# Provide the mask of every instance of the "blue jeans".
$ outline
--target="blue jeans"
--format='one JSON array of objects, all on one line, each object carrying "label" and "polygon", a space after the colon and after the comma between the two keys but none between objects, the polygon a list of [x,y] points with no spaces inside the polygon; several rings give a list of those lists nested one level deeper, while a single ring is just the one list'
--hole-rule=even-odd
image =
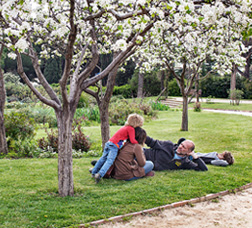
[{"label": "blue jeans", "polygon": [[[146,161],[146,163],[143,168],[144,168],[145,172],[145,174],[149,173],[154,167],[154,165],[152,161]],[[134,177],[126,180],[127,181],[135,180],[141,178],[143,177]]]},{"label": "blue jeans", "polygon": [[103,177],[111,166],[115,160],[117,156],[118,152],[118,147],[113,143],[109,141],[108,140],[105,145],[102,157],[98,160],[94,167],[92,171],[92,174],[94,174],[98,173]]}]

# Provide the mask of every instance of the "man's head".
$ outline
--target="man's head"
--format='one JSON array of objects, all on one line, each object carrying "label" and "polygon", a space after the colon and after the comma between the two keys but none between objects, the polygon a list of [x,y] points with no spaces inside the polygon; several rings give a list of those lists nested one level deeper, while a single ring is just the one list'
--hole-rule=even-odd
[{"label": "man's head", "polygon": [[221,155],[221,158],[219,158],[227,161],[229,165],[232,165],[234,162],[234,158],[231,153],[232,152],[226,151],[225,151],[219,155]]},{"label": "man's head", "polygon": [[180,155],[187,155],[193,151],[194,151],[195,147],[195,144],[190,140],[185,140],[178,146],[177,150],[177,154]]}]

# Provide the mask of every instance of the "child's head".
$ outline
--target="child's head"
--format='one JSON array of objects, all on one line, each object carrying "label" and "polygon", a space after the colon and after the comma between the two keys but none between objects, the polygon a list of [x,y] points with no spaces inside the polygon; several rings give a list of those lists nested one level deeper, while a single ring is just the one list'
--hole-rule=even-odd
[{"label": "child's head", "polygon": [[141,116],[135,113],[129,115],[125,124],[127,126],[129,125],[135,128],[135,127],[139,127],[143,126],[144,120],[145,119]]}]

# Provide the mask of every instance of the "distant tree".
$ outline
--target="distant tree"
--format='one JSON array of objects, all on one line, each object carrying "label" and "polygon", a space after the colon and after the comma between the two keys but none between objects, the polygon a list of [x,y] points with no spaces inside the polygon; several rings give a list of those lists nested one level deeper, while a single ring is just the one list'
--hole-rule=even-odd
[{"label": "distant tree", "polygon": [[54,58],[50,58],[46,60],[45,59],[44,71],[44,75],[47,80],[50,84],[54,83],[58,83],[61,77],[62,73],[62,58],[60,57],[56,57]]},{"label": "distant tree", "polygon": [[[0,100],[0,153],[6,154],[8,153],[8,149],[7,144],[5,131],[4,122],[4,108],[6,96],[4,84],[4,80],[2,68],[1,66],[3,66],[0,64]],[[4,46],[2,45],[0,45],[0,59],[2,59],[3,55],[3,50]]]}]

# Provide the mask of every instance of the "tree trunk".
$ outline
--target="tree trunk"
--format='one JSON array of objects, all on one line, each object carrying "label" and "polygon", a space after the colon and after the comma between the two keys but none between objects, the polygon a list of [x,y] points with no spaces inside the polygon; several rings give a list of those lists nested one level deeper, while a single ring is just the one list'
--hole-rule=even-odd
[{"label": "tree trunk", "polygon": [[109,116],[109,103],[103,101],[102,103],[98,104],[100,113],[101,124],[101,128],[102,144],[103,149],[105,144],[109,139],[110,137]]},{"label": "tree trunk", "polygon": [[144,74],[139,72],[138,79],[138,89],[137,96],[138,98],[142,98],[143,97],[143,93],[144,79]]},{"label": "tree trunk", "polygon": [[[6,96],[4,84],[3,72],[0,65],[0,153],[7,154],[8,152],[8,148],[6,138],[4,123],[4,108]],[[0,57],[2,56],[3,46],[1,46],[0,53]]]},{"label": "tree trunk", "polygon": [[72,118],[70,114],[69,109],[68,111],[60,112],[56,113],[57,118],[58,122],[58,135],[59,139],[58,144],[58,183],[59,195],[63,197],[66,196],[73,196],[74,194],[73,174],[72,163]]},{"label": "tree trunk", "polygon": [[230,85],[230,98],[232,102],[233,106],[235,102],[235,100],[234,93],[233,92],[236,88],[236,78],[237,68],[235,64],[233,64],[231,76]]},{"label": "tree trunk", "polygon": [[181,130],[184,131],[188,131],[188,98],[187,96],[183,96],[183,106],[182,119]]},{"label": "tree trunk", "polygon": [[231,78],[230,85],[230,89],[231,91],[236,89],[236,77],[237,69],[236,65],[233,65],[232,69]]},{"label": "tree trunk", "polygon": [[3,113],[1,111],[0,114],[0,153],[7,154],[8,152],[8,148],[6,138],[4,123]]}]

